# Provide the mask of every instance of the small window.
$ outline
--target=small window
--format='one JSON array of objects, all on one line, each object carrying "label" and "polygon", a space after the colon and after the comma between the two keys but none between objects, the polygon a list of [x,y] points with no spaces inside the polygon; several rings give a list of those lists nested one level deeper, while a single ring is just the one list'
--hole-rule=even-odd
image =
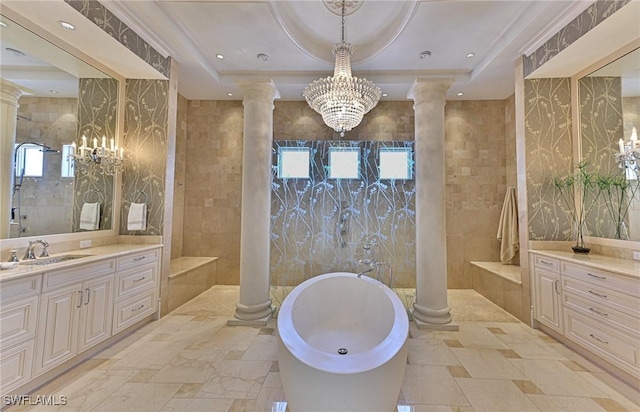
[{"label": "small window", "polygon": [[310,148],[286,147],[280,147],[278,154],[278,178],[283,179],[291,178],[308,179],[310,176],[309,172],[310,166]]},{"label": "small window", "polygon": [[15,173],[16,176],[32,177],[43,177],[44,157],[40,146],[26,143],[18,146],[16,154]]},{"label": "small window", "polygon": [[62,177],[74,177],[74,165],[73,160],[69,157],[74,154],[72,145],[63,145],[62,148],[61,176]]},{"label": "small window", "polygon": [[410,148],[400,147],[395,148],[380,148],[379,157],[379,175],[380,179],[394,179],[407,180],[412,179],[412,151]]},{"label": "small window", "polygon": [[329,159],[328,163],[329,169],[329,178],[334,179],[355,179],[359,178],[360,158],[360,152],[359,148],[343,147],[329,147]]}]

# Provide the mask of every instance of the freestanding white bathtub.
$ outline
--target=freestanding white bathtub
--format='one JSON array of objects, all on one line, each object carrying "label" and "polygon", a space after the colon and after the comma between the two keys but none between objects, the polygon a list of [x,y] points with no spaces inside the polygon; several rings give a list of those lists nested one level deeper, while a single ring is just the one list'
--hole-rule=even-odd
[{"label": "freestanding white bathtub", "polygon": [[319,412],[324,411],[395,411],[403,379],[407,356],[407,343],[409,324],[407,313],[398,296],[384,284],[366,276],[358,278],[356,274],[341,272],[316,276],[300,284],[283,301],[277,318],[279,370],[286,400],[292,412],[309,411]]}]

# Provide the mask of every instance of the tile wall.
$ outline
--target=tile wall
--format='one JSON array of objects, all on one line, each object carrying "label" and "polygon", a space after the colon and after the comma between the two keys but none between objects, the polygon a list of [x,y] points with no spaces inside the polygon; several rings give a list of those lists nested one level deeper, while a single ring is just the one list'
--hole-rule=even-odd
[{"label": "tile wall", "polygon": [[[506,126],[505,117],[514,106],[506,101],[450,101],[445,108],[448,216],[448,232],[449,288],[471,288],[469,260],[497,261],[499,256],[499,243],[496,238],[498,220],[506,188],[506,153],[505,134],[507,129],[514,135],[513,126]],[[241,101],[206,101],[190,100],[186,106],[188,126],[185,173],[184,238],[182,248],[182,256],[219,256],[217,284],[239,284],[239,270],[243,109]],[[345,140],[411,141],[414,134],[414,119],[413,102],[409,101],[381,102],[368,114],[360,125],[346,136]],[[274,112],[274,140],[333,140],[338,137],[305,102],[276,101]]]}]

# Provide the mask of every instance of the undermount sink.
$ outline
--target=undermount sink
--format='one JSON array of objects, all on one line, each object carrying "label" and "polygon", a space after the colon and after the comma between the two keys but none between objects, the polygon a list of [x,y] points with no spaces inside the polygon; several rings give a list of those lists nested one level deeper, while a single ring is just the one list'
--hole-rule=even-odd
[{"label": "undermount sink", "polygon": [[91,256],[92,255],[62,255],[60,256],[50,257],[44,258],[40,258],[33,260],[25,260],[20,262],[20,264],[27,265],[46,265],[63,262],[70,260],[74,260]]}]

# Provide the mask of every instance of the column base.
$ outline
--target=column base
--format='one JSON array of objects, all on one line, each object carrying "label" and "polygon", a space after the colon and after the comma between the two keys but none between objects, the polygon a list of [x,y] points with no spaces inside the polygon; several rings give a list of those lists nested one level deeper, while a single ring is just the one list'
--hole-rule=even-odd
[{"label": "column base", "polygon": [[455,331],[459,331],[459,326],[453,322],[450,312],[450,308],[448,306],[438,309],[433,309],[414,303],[412,312],[412,316],[419,329],[442,330]]},{"label": "column base", "polygon": [[272,318],[272,314],[269,314],[267,317],[259,319],[252,320],[230,319],[226,322],[228,326],[237,326],[260,327],[266,327]]},{"label": "column base", "polygon": [[271,305],[271,300],[268,300],[262,304],[249,306],[240,303],[236,303],[236,309],[234,315],[235,319],[228,320],[227,325],[232,326],[255,326],[264,327],[271,320],[273,313],[273,308]]},{"label": "column base", "polygon": [[447,331],[459,331],[459,325],[453,321],[445,324],[437,324],[424,322],[419,320],[414,317],[414,322],[419,330],[424,330]]}]

